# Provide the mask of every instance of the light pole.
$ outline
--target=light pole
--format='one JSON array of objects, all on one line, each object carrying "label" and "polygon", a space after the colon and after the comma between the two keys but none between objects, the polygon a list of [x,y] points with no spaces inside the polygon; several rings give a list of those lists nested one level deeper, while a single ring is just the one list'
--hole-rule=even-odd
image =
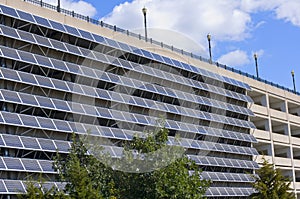
[{"label": "light pole", "polygon": [[257,59],[258,61],[258,57],[257,53],[254,53],[254,56],[256,68],[256,74],[257,78],[259,78],[258,67],[258,63]]},{"label": "light pole", "polygon": [[60,6],[61,8],[60,1],[61,0],[58,0],[57,8],[57,12],[60,12]]},{"label": "light pole", "polygon": [[147,42],[147,23],[146,19],[147,9],[144,7],[142,10],[142,12],[144,16],[144,21],[145,35],[145,39]]},{"label": "light pole", "polygon": [[212,59],[211,46],[211,35],[209,34],[207,34],[207,38],[209,46],[209,59],[210,63],[212,63]]},{"label": "light pole", "polygon": [[294,70],[292,70],[291,73],[293,82],[294,92],[295,94],[296,92],[295,79],[294,75],[295,76]]}]

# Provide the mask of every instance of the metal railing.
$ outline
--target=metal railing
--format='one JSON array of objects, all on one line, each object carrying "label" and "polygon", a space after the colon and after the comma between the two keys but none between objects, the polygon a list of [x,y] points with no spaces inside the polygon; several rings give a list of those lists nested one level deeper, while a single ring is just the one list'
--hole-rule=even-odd
[{"label": "metal railing", "polygon": [[122,33],[145,41],[156,45],[170,50],[195,59],[216,65],[216,66],[239,74],[253,79],[264,83],[281,89],[290,92],[300,95],[300,92],[294,92],[294,90],[288,88],[263,79],[242,71],[233,68],[217,62],[210,62],[209,59],[203,57],[183,50],[163,43],[152,39],[152,38],[147,39],[143,36],[141,34],[137,34],[128,30],[123,29],[118,27],[117,26],[108,24],[102,21],[97,20],[74,12],[75,11],[70,11],[44,2],[41,0],[25,0],[23,1],[27,2],[46,8],[57,11],[68,16],[69,16],[86,21],[93,24],[98,25],[102,27],[110,29],[114,31]]}]

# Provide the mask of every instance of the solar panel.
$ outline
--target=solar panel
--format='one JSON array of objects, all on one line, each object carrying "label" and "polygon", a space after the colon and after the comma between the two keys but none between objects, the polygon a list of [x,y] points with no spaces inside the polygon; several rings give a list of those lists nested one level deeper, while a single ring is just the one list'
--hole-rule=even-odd
[{"label": "solar panel", "polygon": [[82,56],[82,55],[78,48],[69,44],[65,43],[66,49],[67,47],[68,52],[70,52],[77,55]]},{"label": "solar panel", "polygon": [[67,85],[66,82],[65,82],[61,80],[52,79],[52,82],[55,88],[58,89],[66,91],[70,91],[70,90]]},{"label": "solar panel", "polygon": [[42,118],[37,118],[38,121],[41,127],[41,128],[52,129],[56,129],[53,123],[50,119]]},{"label": "solar panel", "polygon": [[51,28],[52,28],[50,24],[47,19],[34,15],[34,17],[37,23],[46,27]]},{"label": "solar panel", "polygon": [[4,180],[5,185],[8,191],[8,192],[15,193],[21,192],[25,192],[25,191],[22,185],[21,181],[11,180]]},{"label": "solar panel", "polygon": [[19,138],[17,137],[16,136],[3,134],[2,136],[4,141],[5,141],[6,145],[7,146],[14,147],[23,148],[23,146]]},{"label": "solar panel", "polygon": [[1,91],[3,96],[6,101],[16,102],[17,103],[21,103],[21,101],[17,93],[12,91],[4,90]]},{"label": "solar panel", "polygon": [[19,36],[16,31],[17,30],[4,26],[1,25],[0,28],[1,26],[1,31],[6,35],[11,36],[9,37],[19,38]]},{"label": "solar panel", "polygon": [[2,5],[1,7],[2,11],[4,14],[18,18],[19,18],[18,14],[17,14],[15,9],[8,7]]},{"label": "solar panel", "polygon": [[43,160],[40,160],[39,162],[41,166],[43,171],[45,172],[49,172],[53,173],[54,172],[52,164],[52,162]]},{"label": "solar panel", "polygon": [[94,39],[91,34],[91,33],[88,32],[83,30],[78,29],[78,30],[83,38],[86,38],[93,41]]},{"label": "solar panel", "polygon": [[21,19],[34,23],[35,23],[35,21],[32,15],[28,13],[18,10],[17,11],[17,12]]},{"label": "solar panel", "polygon": [[63,25],[57,22],[50,20],[49,21],[50,23],[53,28],[60,31],[65,32],[66,31]]},{"label": "solar panel", "polygon": [[69,126],[67,122],[59,120],[53,120],[54,123],[57,129],[63,131],[68,132],[72,132],[72,130]]},{"label": "solar panel", "polygon": [[37,138],[24,137],[20,137],[20,140],[21,138],[23,144],[26,149],[41,149],[36,139]]},{"label": "solar panel", "polygon": [[47,78],[40,76],[35,76],[37,81],[38,81],[39,85],[45,86],[48,87],[53,88],[53,85],[51,81]]},{"label": "solar panel", "polygon": [[61,42],[51,39],[50,42],[54,48],[58,50],[67,51],[67,50],[63,42]]},{"label": "solar panel", "polygon": [[69,71],[68,70],[64,62],[56,59],[50,59],[50,62],[51,60],[53,67],[54,65],[54,68],[65,71]]},{"label": "solar panel", "polygon": [[20,117],[22,121],[25,126],[36,127],[40,127],[35,117],[31,116],[24,115],[20,115]]},{"label": "solar panel", "polygon": [[19,55],[21,59],[22,60],[26,62],[32,63],[36,63],[36,61],[33,55],[30,53],[19,51]]},{"label": "solar panel", "polygon": [[39,165],[37,160],[27,159],[21,159],[23,164],[25,168],[25,170],[30,171],[41,171],[41,169]]},{"label": "solar panel", "polygon": [[11,113],[6,112],[2,112],[3,119],[4,119],[6,123],[16,125],[22,125],[21,121],[20,121],[19,117],[16,117],[16,115]]},{"label": "solar panel", "polygon": [[53,67],[51,62],[50,62],[49,58],[37,55],[35,55],[35,57],[39,65],[46,66],[52,68]]},{"label": "solar panel", "polygon": [[57,147],[58,150],[61,151],[68,152],[70,149],[71,148],[69,142],[61,141],[55,141],[55,143]]},{"label": "solar panel", "polygon": [[80,38],[80,35],[76,28],[66,25],[64,25],[65,28],[67,32],[73,35],[79,36]]},{"label": "solar panel", "polygon": [[68,103],[62,100],[52,99],[53,104],[55,105],[56,109],[59,109],[65,111],[69,111],[71,110],[68,105]]},{"label": "solar panel", "polygon": [[19,57],[16,51],[16,50],[8,48],[2,47],[1,48],[2,52],[4,56],[15,59],[15,60],[19,60]]},{"label": "solar panel", "polygon": [[21,163],[20,159],[7,157],[3,157],[3,160],[7,168],[7,169],[12,170],[24,170],[24,169]]},{"label": "solar panel", "polygon": [[54,144],[53,140],[43,139],[38,139],[40,145],[43,150],[55,151],[56,149],[55,145]]},{"label": "solar panel", "polygon": [[52,48],[51,44],[48,38],[43,37],[38,35],[34,35],[35,38],[38,43],[38,44],[46,46]]}]

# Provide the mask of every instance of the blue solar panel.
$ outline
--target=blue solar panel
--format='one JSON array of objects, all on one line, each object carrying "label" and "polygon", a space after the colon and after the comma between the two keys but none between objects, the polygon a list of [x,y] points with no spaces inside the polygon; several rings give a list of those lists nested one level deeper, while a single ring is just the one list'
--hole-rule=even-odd
[{"label": "blue solar panel", "polygon": [[24,169],[22,165],[20,160],[15,158],[10,158],[4,157],[3,159],[7,167],[7,169],[18,170],[24,170]]},{"label": "blue solar panel", "polygon": [[23,82],[27,82],[36,85],[34,84],[38,84],[37,83],[33,75],[31,74],[25,73],[21,73],[20,71],[19,75],[21,79]]},{"label": "blue solar panel", "polygon": [[82,55],[80,51],[79,51],[78,47],[76,47],[66,43],[65,45],[68,51],[77,55],[83,56]]},{"label": "blue solar panel", "polygon": [[37,82],[38,80],[39,85],[43,86],[47,86],[48,87],[53,88],[53,85],[49,79],[44,77],[38,76],[36,76]]},{"label": "blue solar panel", "polygon": [[18,10],[17,11],[17,12],[19,15],[21,19],[31,22],[35,23],[35,21],[32,15],[28,13]]},{"label": "blue solar panel", "polygon": [[40,147],[37,141],[36,142],[36,138],[26,137],[20,137],[20,140],[21,138],[23,144],[25,148],[34,149],[40,149]]},{"label": "blue solar panel", "polygon": [[3,33],[4,34],[15,38],[19,38],[18,34],[17,34],[16,30],[13,29],[5,26],[0,25],[2,26],[0,26]]},{"label": "blue solar panel", "polygon": [[4,119],[6,123],[18,125],[22,125],[21,121],[20,121],[19,117],[16,116],[16,114],[14,114],[6,112],[2,112],[3,119]]},{"label": "blue solar panel", "polygon": [[79,73],[80,75],[81,72],[80,67],[78,65],[66,62],[66,65],[70,72],[75,73]]},{"label": "blue solar panel", "polygon": [[180,62],[176,60],[172,59],[172,63],[173,62],[175,66],[182,67],[181,62]]},{"label": "blue solar panel", "polygon": [[5,100],[19,103],[22,101],[19,99],[19,97],[16,92],[9,91],[5,90],[3,90],[1,91],[3,96]]},{"label": "blue solar panel", "polygon": [[19,18],[19,17],[16,12],[15,9],[1,5],[2,12],[7,15],[12,16],[18,18]]},{"label": "blue solar panel", "polygon": [[66,25],[64,25],[65,28],[68,33],[75,35],[80,37],[80,35],[76,28]]},{"label": "blue solar panel", "polygon": [[117,42],[113,40],[106,38],[106,40],[109,45],[114,47],[115,48],[120,48]]},{"label": "blue solar panel", "polygon": [[23,146],[19,138],[19,137],[11,135],[7,135],[3,134],[3,138],[6,144],[6,146],[15,147],[23,148]]},{"label": "blue solar panel", "polygon": [[55,88],[60,89],[66,91],[70,91],[70,90],[67,85],[66,82],[60,80],[52,79],[52,82]]},{"label": "blue solar panel", "polygon": [[110,118],[112,118],[112,116],[110,112],[109,111],[109,110],[102,108],[97,108],[97,110],[101,117]]},{"label": "blue solar panel", "polygon": [[88,39],[93,41],[94,39],[91,34],[91,33],[88,32],[83,30],[78,29],[79,33],[80,31],[81,36]]},{"label": "blue solar panel", "polygon": [[59,109],[65,111],[70,111],[70,109],[67,103],[67,102],[61,100],[53,99],[52,100],[52,101],[57,109]]},{"label": "blue solar panel", "polygon": [[96,42],[104,44],[107,44],[107,42],[106,42],[104,37],[100,36],[101,35],[92,34],[95,39]]},{"label": "blue solar panel", "polygon": [[66,66],[64,62],[59,60],[54,59],[50,59],[52,63],[52,64],[54,67],[55,68],[60,69],[58,70],[68,71]]},{"label": "blue solar panel", "polygon": [[39,106],[48,107],[54,109],[54,106],[51,100],[47,98],[44,97],[36,96],[36,100],[37,99],[39,104],[41,105]]},{"label": "blue solar panel", "polygon": [[167,57],[163,56],[162,57],[165,63],[170,64],[168,65],[173,65],[173,63],[171,59]]},{"label": "blue solar panel", "polygon": [[41,166],[43,171],[46,172],[54,172],[52,163],[49,161],[40,160],[39,162]]},{"label": "blue solar panel", "polygon": [[37,160],[27,159],[22,159],[23,164],[26,170],[31,171],[41,171],[41,169],[39,165]]},{"label": "blue solar panel", "polygon": [[35,55],[35,57],[39,65],[43,66],[47,66],[48,67],[53,68],[52,64],[49,59],[49,58],[37,55]]},{"label": "blue solar panel", "polygon": [[30,53],[19,51],[19,55],[21,59],[22,60],[26,62],[32,63],[36,63],[36,61],[33,55]]},{"label": "blue solar panel", "polygon": [[130,48],[131,47],[126,44],[121,42],[118,42],[119,46],[124,50],[130,52],[133,50]]},{"label": "blue solar panel", "polygon": [[22,121],[25,126],[38,127],[39,127],[39,125],[36,120],[35,117],[32,116],[20,115],[20,117]]},{"label": "blue solar panel", "polygon": [[54,21],[50,20],[49,21],[50,23],[54,29],[64,32],[66,31],[63,25]]},{"label": "blue solar panel", "polygon": [[37,119],[39,123],[42,128],[51,129],[56,129],[54,125],[50,119],[42,118],[37,118]]},{"label": "blue solar panel", "polygon": [[153,59],[152,53],[151,53],[148,51],[141,49],[142,52],[144,56],[146,56],[148,58]]},{"label": "blue solar panel", "polygon": [[16,51],[17,50],[2,47],[1,49],[4,56],[18,60],[19,60],[19,57]]},{"label": "blue solar panel", "polygon": [[67,122],[58,120],[54,120],[54,122],[58,130],[59,130],[67,132],[71,132],[72,130],[69,126]]},{"label": "blue solar panel", "polygon": [[60,151],[68,152],[70,149],[71,148],[68,142],[62,141],[55,141],[55,144],[59,150]]},{"label": "blue solar panel", "polygon": [[50,28],[52,28],[50,24],[47,19],[34,15],[34,17],[37,23],[43,26]]},{"label": "blue solar panel", "polygon": [[48,38],[43,37],[38,35],[36,35],[34,36],[36,40],[38,43],[39,44],[52,48],[51,44]]},{"label": "blue solar panel", "polygon": [[94,55],[91,50],[83,48],[79,48],[80,51],[83,56],[86,57],[93,59],[97,60],[96,59]]},{"label": "blue solar panel", "polygon": [[96,74],[95,74],[93,69],[86,67],[81,67],[81,69],[84,75],[87,76],[93,77],[96,78],[97,77]]},{"label": "blue solar panel", "polygon": [[61,42],[54,40],[50,40],[51,43],[54,48],[57,49],[64,51],[68,51],[67,50],[63,42]]}]

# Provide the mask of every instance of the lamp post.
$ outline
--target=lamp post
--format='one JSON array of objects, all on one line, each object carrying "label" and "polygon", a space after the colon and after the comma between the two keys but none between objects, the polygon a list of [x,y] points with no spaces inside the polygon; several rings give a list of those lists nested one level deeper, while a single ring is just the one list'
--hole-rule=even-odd
[{"label": "lamp post", "polygon": [[146,19],[147,9],[144,7],[142,10],[142,12],[144,16],[144,21],[145,35],[145,39],[147,42],[147,23]]},{"label": "lamp post", "polygon": [[61,8],[60,0],[58,0],[57,8],[57,12],[60,12],[60,6]]},{"label": "lamp post", "polygon": [[210,63],[212,63],[212,59],[211,46],[211,35],[209,34],[207,34],[207,38],[209,46],[209,59]]},{"label": "lamp post", "polygon": [[295,94],[296,92],[295,79],[294,75],[295,76],[294,70],[292,70],[291,73],[293,82],[294,92]]},{"label": "lamp post", "polygon": [[258,57],[257,53],[254,53],[254,56],[256,68],[256,74],[257,78],[259,78],[258,67],[258,63],[257,59],[258,61]]}]

